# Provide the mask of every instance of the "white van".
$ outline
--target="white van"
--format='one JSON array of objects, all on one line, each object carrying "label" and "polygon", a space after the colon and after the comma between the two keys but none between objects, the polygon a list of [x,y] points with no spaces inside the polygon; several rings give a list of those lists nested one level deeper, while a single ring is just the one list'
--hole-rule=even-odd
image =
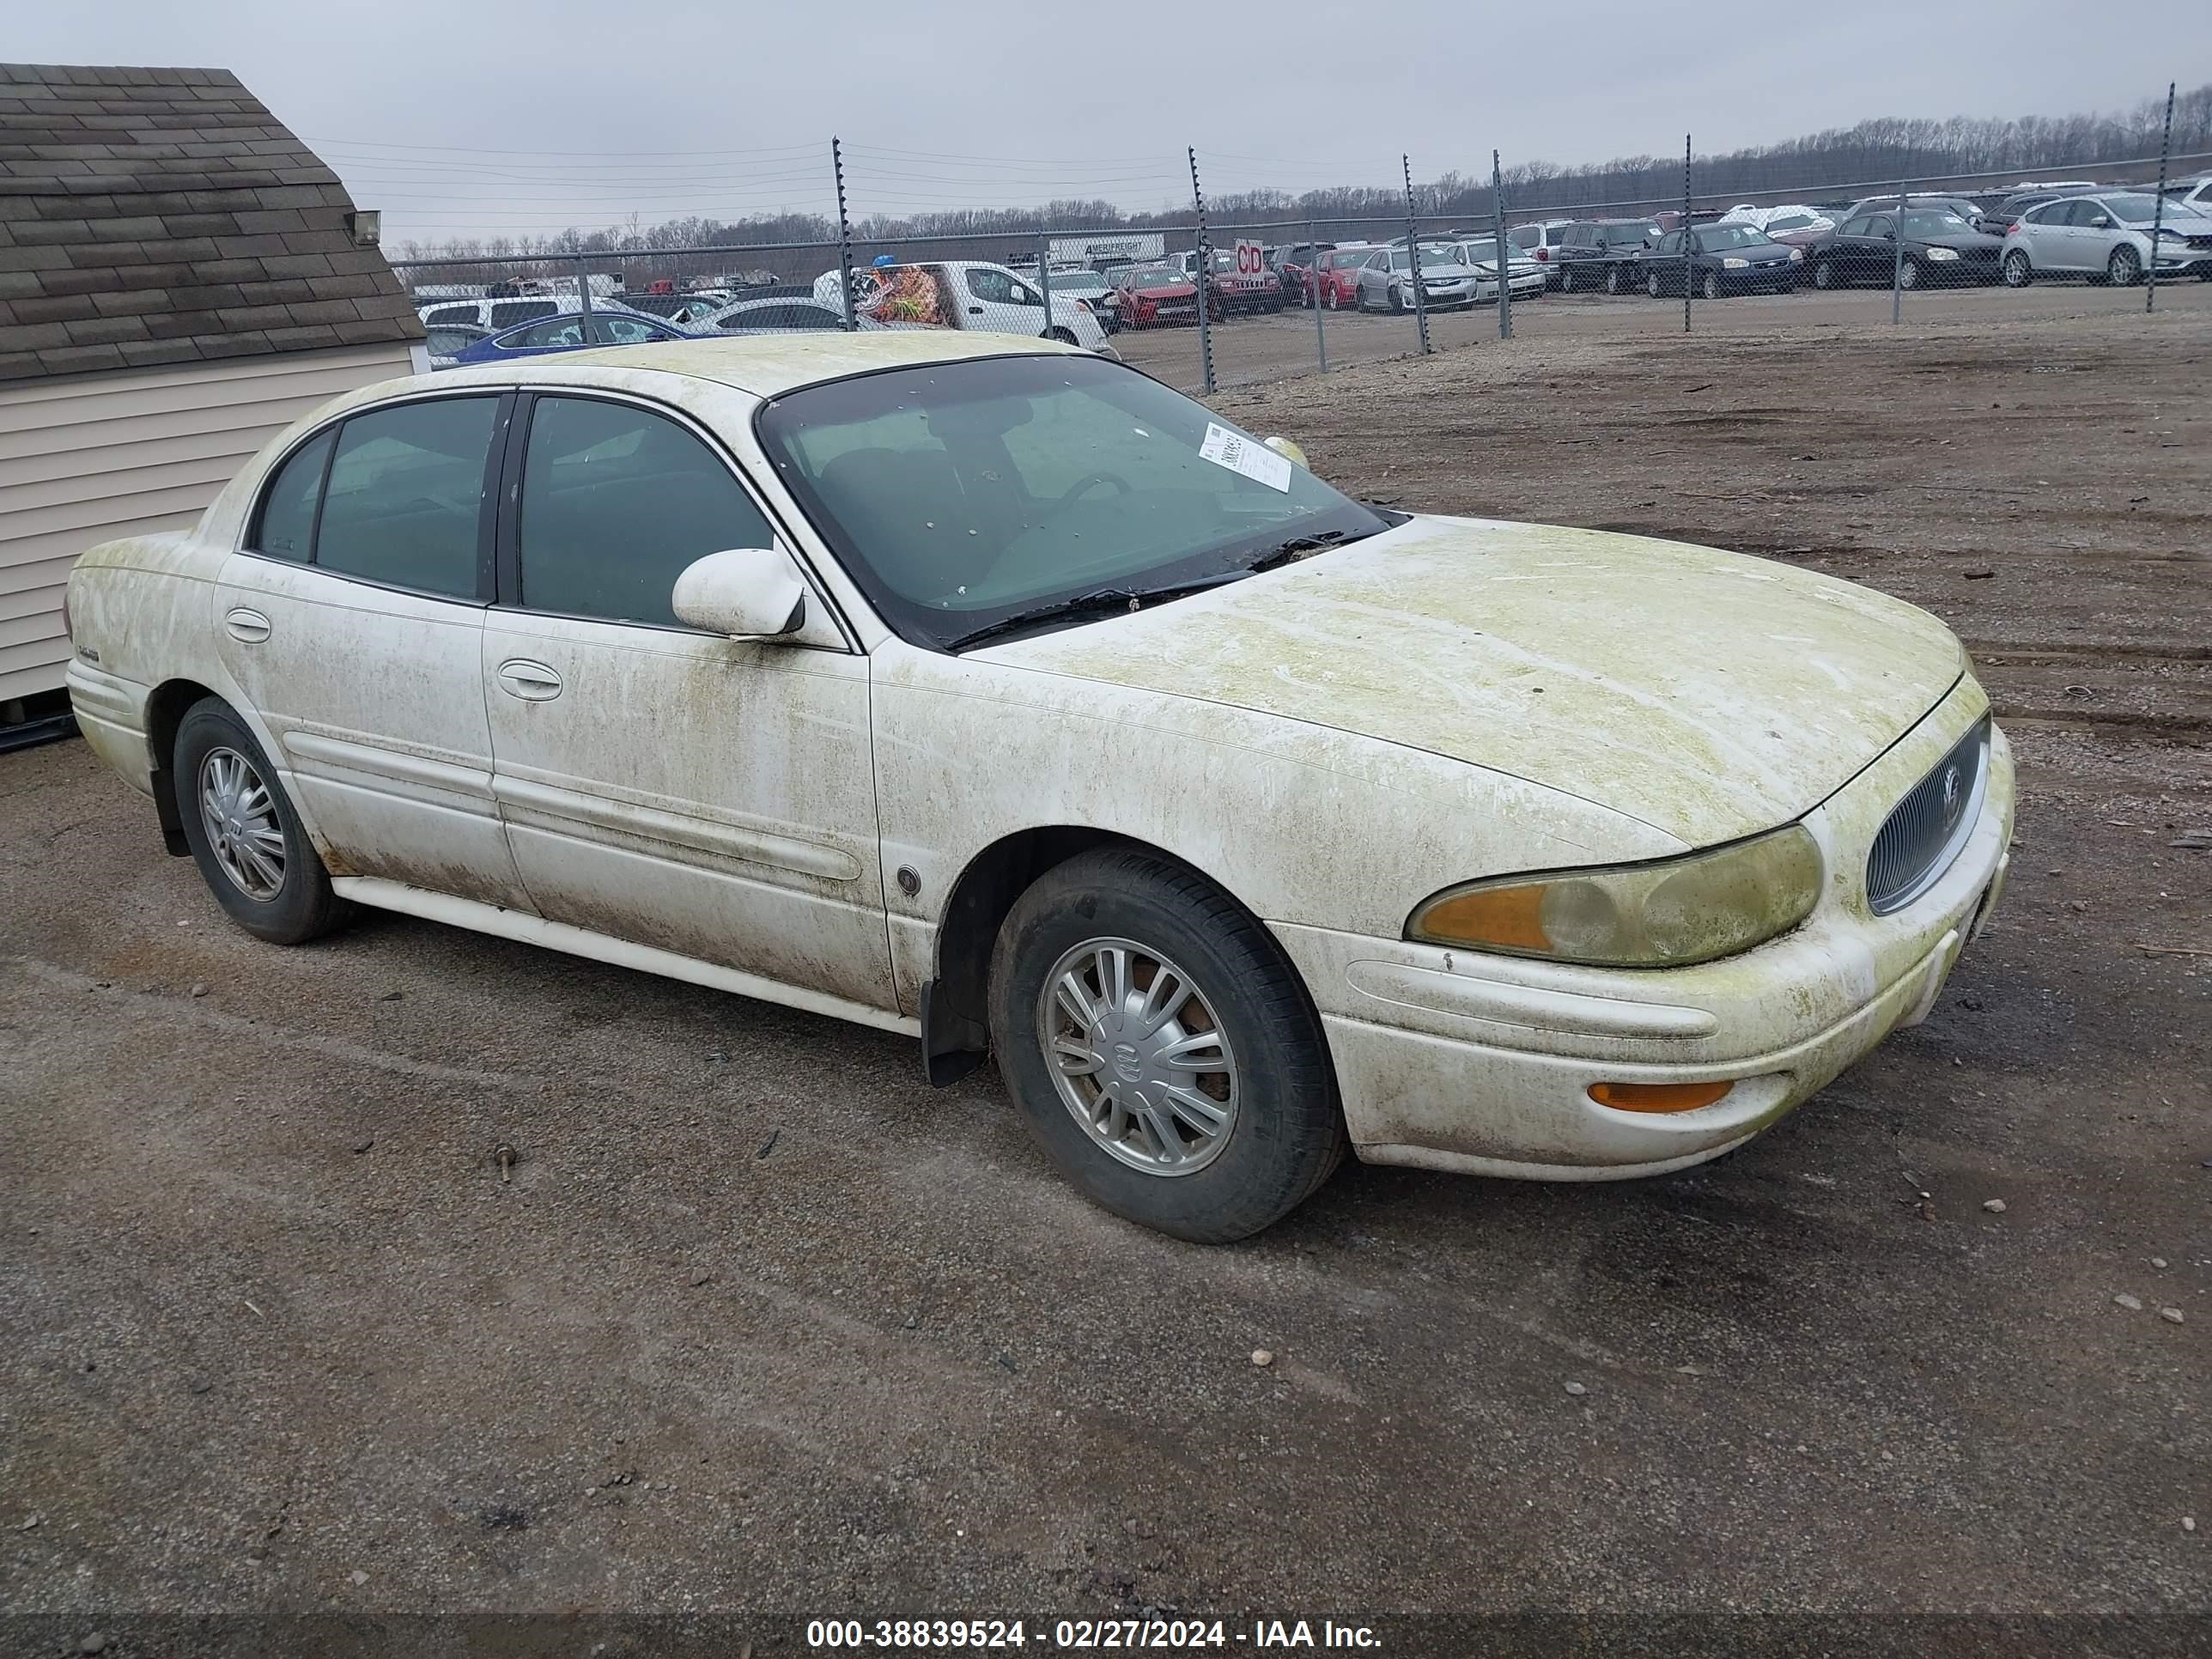
[{"label": "white van", "polygon": [[[1033,282],[1000,264],[966,261],[945,261],[908,265],[867,265],[854,270],[854,301],[858,313],[890,325],[937,326],[1052,338],[1110,356],[1098,319],[1072,295],[1053,295],[1050,321],[1047,322],[1044,299]],[[813,296],[823,304],[842,307],[839,271],[831,270],[816,279]]]}]

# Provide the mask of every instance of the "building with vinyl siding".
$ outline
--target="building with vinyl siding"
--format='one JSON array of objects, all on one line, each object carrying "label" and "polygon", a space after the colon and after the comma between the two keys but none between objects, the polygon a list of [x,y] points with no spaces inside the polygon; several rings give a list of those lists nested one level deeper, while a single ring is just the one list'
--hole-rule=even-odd
[{"label": "building with vinyl siding", "polygon": [[234,471],[270,435],[330,395],[412,369],[420,329],[411,303],[337,178],[227,70],[0,64],[0,729],[58,710],[69,651],[60,613],[68,569],[83,549],[119,536],[189,526]]}]

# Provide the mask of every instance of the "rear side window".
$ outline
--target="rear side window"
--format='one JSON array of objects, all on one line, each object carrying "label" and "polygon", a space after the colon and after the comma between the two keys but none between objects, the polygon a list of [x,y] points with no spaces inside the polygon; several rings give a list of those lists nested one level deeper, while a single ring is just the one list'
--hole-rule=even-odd
[{"label": "rear side window", "polygon": [[326,432],[294,453],[279,469],[264,496],[252,544],[256,550],[275,558],[306,562],[311,556],[315,512],[335,434]]},{"label": "rear side window", "polygon": [[1542,230],[1539,228],[1532,226],[1524,226],[1514,229],[1509,233],[1509,239],[1514,246],[1526,250],[1543,245],[1544,237]]},{"label": "rear side window", "polygon": [[672,586],[684,568],[711,552],[774,545],[767,520],[724,460],[676,422],[631,405],[581,398],[541,396],[536,402],[526,450],[519,523],[520,602],[529,608],[595,619],[678,626],[672,605]]},{"label": "rear side window", "polygon": [[422,317],[426,325],[443,324],[472,324],[477,321],[480,308],[472,302],[434,308],[422,313]]},{"label": "rear side window", "polygon": [[334,572],[430,593],[473,599],[478,595],[478,542],[486,470],[498,401],[495,397],[439,399],[361,415],[346,421],[339,432],[315,539],[314,562]]}]

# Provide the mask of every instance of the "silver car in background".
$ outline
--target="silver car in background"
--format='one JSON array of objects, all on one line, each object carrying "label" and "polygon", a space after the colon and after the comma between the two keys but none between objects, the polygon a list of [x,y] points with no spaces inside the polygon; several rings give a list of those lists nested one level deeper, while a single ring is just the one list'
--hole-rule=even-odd
[{"label": "silver car in background", "polygon": [[[1414,308],[1412,256],[1405,246],[1376,247],[1358,268],[1355,306],[1360,312],[1380,309],[1399,313]],[[1453,248],[1423,244],[1420,252],[1420,284],[1426,309],[1471,307],[1479,302],[1480,273],[1456,259]]]},{"label": "silver car in background", "polygon": [[2162,204],[2152,191],[2116,189],[2061,198],[2028,208],[2006,234],[2000,265],[2006,285],[2019,288],[2042,276],[2081,276],[2092,283],[2130,285],[2141,280],[2154,262],[2160,280],[2193,275],[2212,281],[2212,217],[2171,198]]},{"label": "silver car in background", "polygon": [[[1441,251],[1448,257],[1475,270],[1479,280],[1478,303],[1496,303],[1498,297],[1498,242],[1492,237],[1453,244]],[[1511,297],[1516,301],[1540,298],[1550,287],[1551,278],[1548,268],[1509,243],[1506,280]]]}]

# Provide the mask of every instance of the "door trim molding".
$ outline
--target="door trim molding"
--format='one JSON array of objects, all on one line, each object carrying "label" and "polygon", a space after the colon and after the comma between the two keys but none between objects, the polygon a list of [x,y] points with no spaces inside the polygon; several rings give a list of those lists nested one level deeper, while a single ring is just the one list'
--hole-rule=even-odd
[{"label": "door trim molding", "polygon": [[[514,770],[501,770],[492,778],[492,792],[501,806],[574,824],[586,825],[823,879],[849,883],[861,878],[866,868],[857,858],[842,848],[532,781]],[[570,833],[556,825],[552,833]]]},{"label": "door trim molding", "polygon": [[623,941],[568,925],[379,878],[333,878],[331,886],[337,894],[362,904],[480,932],[916,1038],[921,1036],[920,1021],[898,1013],[645,945]]}]

